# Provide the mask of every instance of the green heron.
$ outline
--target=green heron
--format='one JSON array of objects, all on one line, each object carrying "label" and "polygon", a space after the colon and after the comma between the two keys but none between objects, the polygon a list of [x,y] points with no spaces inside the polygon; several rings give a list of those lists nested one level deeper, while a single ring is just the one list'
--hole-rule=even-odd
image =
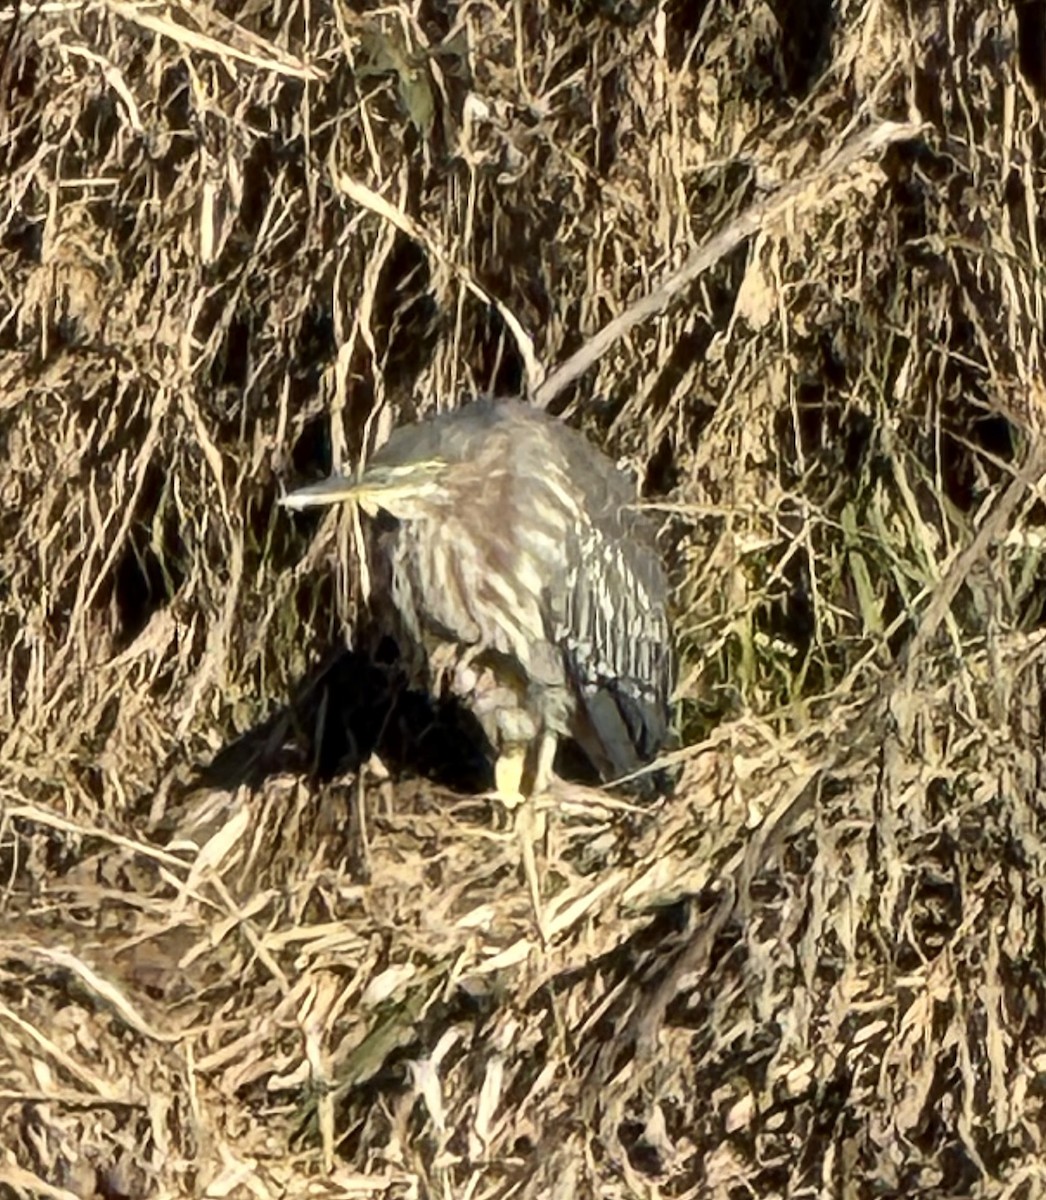
[{"label": "green heron", "polygon": [[605,781],[629,774],[653,758],[666,733],[673,664],[666,608],[667,586],[649,518],[636,509],[631,479],[581,434],[533,407],[517,401],[484,399],[395,431],[355,477],[333,477],[288,494],[282,502],[292,509],[349,501],[369,518],[368,558],[373,582],[372,601],[395,614],[400,646],[415,654],[415,666],[435,695],[448,687],[473,710],[496,755],[496,786],[503,795],[534,795],[548,784],[559,737],[573,737]]}]

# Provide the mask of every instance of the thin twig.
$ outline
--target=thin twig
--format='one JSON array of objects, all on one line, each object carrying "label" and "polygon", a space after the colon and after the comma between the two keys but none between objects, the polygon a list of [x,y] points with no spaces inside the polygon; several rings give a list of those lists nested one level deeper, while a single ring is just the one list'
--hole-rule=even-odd
[{"label": "thin twig", "polygon": [[776,221],[798,200],[841,174],[859,160],[871,157],[890,145],[915,138],[923,127],[913,123],[882,122],[855,136],[812,173],[782,187],[771,195],[753,205],[717,233],[680,268],[668,275],[660,285],[606,325],[546,378],[532,393],[532,403],[543,409],[643,321],[662,314],[701,275],[759,230]]}]

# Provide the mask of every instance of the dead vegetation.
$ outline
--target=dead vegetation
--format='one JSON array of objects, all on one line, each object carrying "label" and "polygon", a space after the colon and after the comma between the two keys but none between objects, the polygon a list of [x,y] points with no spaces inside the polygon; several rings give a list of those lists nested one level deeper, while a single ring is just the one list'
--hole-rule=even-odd
[{"label": "dead vegetation", "polygon": [[[390,5],[21,1],[0,10],[0,859],[0,1195],[16,1197],[275,1196],[1037,1196],[1046,1191],[1042,571],[1042,100],[1046,85],[1041,15],[1033,4],[744,0],[738,5],[610,0]],[[548,947],[537,944],[515,837],[487,800],[466,721],[387,694],[384,673],[339,649],[358,619],[358,584],[340,534],[276,511],[280,486],[352,458],[391,424],[476,392],[521,392],[726,230],[739,233],[662,316],[637,325],[555,403],[638,471],[664,517],[682,667],[674,786],[652,806],[565,785],[549,800]],[[913,128],[836,171],[837,153],[884,120]]]}]

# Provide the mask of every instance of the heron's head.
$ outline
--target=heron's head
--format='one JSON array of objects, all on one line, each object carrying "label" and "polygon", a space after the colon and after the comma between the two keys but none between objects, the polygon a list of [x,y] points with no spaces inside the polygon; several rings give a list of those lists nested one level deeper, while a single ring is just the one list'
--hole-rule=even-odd
[{"label": "heron's head", "polygon": [[370,516],[384,512],[400,520],[419,520],[433,515],[444,492],[445,480],[449,465],[444,457],[432,456],[413,461],[389,461],[379,453],[356,475],[334,476],[294,491],[283,497],[280,504],[295,510],[346,502],[356,504]]},{"label": "heron's head", "polygon": [[501,408],[494,402],[479,401],[459,409],[446,412],[411,425],[399,426],[356,475],[336,476],[292,492],[281,500],[284,506],[295,509],[346,502],[355,503],[371,516],[380,511],[404,521],[438,518],[446,505],[462,504],[463,498],[473,496],[497,473],[506,450],[503,439],[496,436]]}]

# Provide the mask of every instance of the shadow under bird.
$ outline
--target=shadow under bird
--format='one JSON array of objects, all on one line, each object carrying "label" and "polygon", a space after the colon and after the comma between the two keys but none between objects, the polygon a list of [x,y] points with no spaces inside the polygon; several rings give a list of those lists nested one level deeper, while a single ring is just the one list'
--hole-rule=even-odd
[{"label": "shadow under bird", "polygon": [[438,696],[448,687],[472,709],[495,753],[497,788],[503,795],[537,794],[548,785],[559,737],[573,737],[605,782],[629,774],[653,758],[665,738],[674,670],[667,610],[668,588],[651,520],[636,508],[636,490],[630,477],[579,432],[520,401],[483,399],[412,425],[398,428],[355,476],[335,476],[292,492],[281,501],[292,510],[345,502],[357,504],[369,521],[368,554],[374,607],[394,617],[395,636],[416,677]]}]

